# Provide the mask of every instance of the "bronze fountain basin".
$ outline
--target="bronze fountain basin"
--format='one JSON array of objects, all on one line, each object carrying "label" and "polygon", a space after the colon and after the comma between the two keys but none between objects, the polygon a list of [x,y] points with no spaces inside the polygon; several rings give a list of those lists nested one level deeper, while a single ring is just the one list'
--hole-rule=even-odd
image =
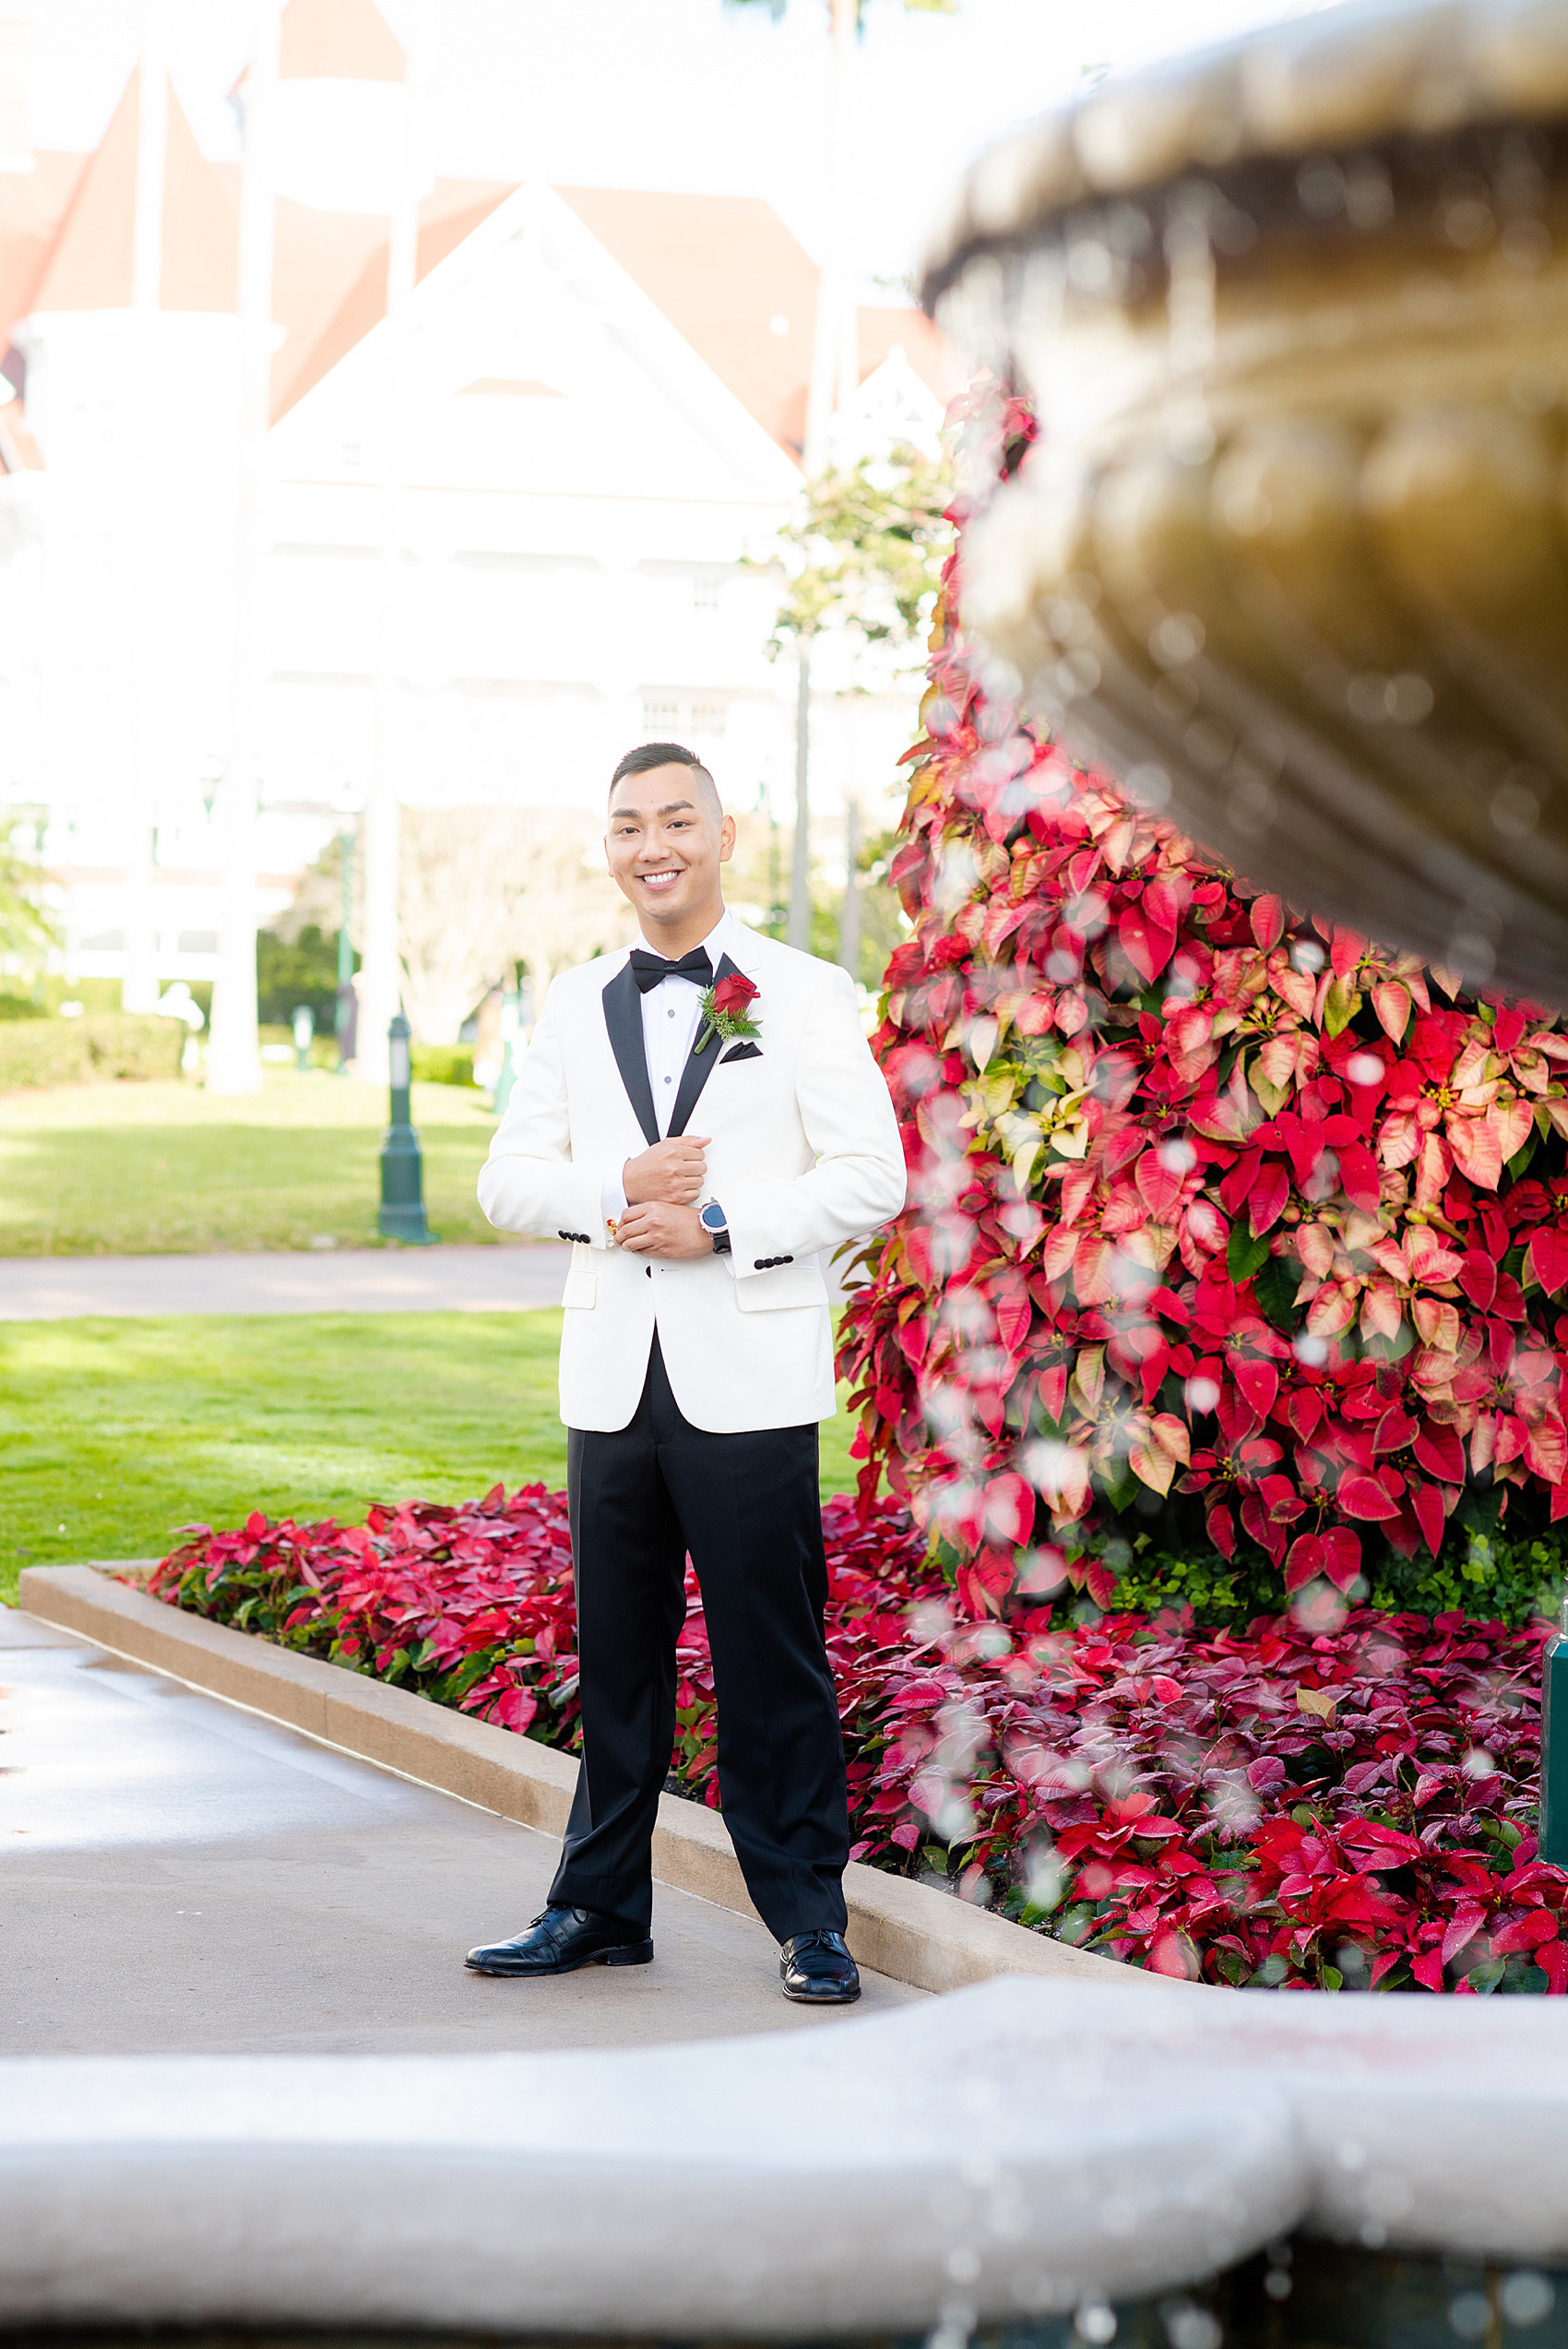
[{"label": "bronze fountain basin", "polygon": [[1486,984],[1568,1005],[1568,0],[1497,6],[1423,5],[1336,7],[1099,92],[996,148],[972,172],[927,265],[927,304],[961,343],[1032,397],[1041,437],[968,532],[964,614],[1028,710],[1252,882]]}]

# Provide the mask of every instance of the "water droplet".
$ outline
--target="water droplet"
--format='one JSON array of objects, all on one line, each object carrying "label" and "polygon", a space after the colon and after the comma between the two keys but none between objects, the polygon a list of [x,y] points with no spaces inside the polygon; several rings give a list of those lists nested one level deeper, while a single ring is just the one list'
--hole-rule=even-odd
[{"label": "water droplet", "polygon": [[1507,2322],[1527,2327],[1541,2321],[1551,2312],[1555,2303],[1555,2288],[1548,2277],[1535,2271],[1520,2270],[1503,2277],[1500,2291],[1501,2309]]},{"label": "water droplet", "polygon": [[1164,666],[1178,667],[1190,662],[1202,652],[1206,635],[1202,622],[1195,614],[1172,613],[1165,615],[1151,632],[1149,646],[1153,657]]},{"label": "water droplet", "polygon": [[1468,2291],[1457,2295],[1450,2305],[1448,2318],[1450,2328],[1463,2340],[1480,2340],[1488,2333],[1491,2323],[1491,2309],[1486,2293],[1479,2291]]}]

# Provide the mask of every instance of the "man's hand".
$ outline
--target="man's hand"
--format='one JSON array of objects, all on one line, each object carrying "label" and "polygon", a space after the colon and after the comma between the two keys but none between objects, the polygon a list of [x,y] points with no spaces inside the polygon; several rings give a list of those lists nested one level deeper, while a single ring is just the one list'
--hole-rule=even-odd
[{"label": "man's hand", "polygon": [[[710,1138],[684,1136],[663,1140],[646,1151],[626,1161],[623,1173],[623,1186],[629,1207],[648,1204],[689,1206],[698,1201],[706,1177],[706,1151]],[[624,1222],[618,1228],[617,1239],[626,1227]]]},{"label": "man's hand", "polygon": [[655,1203],[631,1207],[616,1229],[616,1245],[623,1249],[668,1260],[692,1259],[713,1253],[712,1236],[703,1228],[694,1207]]}]

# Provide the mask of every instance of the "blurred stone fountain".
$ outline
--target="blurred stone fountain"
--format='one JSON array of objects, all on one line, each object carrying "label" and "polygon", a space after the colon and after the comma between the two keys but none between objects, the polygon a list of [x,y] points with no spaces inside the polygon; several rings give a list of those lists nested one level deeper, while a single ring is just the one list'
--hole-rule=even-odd
[{"label": "blurred stone fountain", "polygon": [[1329,9],[1098,91],[994,148],[971,172],[928,258],[926,302],[965,347],[1032,396],[1041,439],[972,534],[965,617],[1073,755],[1100,765],[1257,885],[1464,974],[1562,1008],[1568,998],[1568,0],[1424,0]]}]

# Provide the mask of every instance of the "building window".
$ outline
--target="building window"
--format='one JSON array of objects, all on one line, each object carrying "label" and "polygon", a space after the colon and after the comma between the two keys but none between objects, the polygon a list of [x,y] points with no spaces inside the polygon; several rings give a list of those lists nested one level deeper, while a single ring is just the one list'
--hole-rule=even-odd
[{"label": "building window", "polygon": [[726,733],[727,706],[723,700],[709,698],[695,699],[692,705],[692,730],[695,736],[715,739],[722,738]]},{"label": "building window", "polygon": [[721,582],[718,575],[696,575],[693,580],[693,604],[695,612],[710,614],[719,611],[720,601]]},{"label": "building window", "polygon": [[217,931],[188,930],[178,933],[177,950],[182,955],[212,955],[218,953],[220,941]]},{"label": "building window", "polygon": [[661,740],[674,737],[680,723],[680,707],[677,701],[668,697],[645,695],[642,698],[642,714],[645,735],[651,740]]}]

